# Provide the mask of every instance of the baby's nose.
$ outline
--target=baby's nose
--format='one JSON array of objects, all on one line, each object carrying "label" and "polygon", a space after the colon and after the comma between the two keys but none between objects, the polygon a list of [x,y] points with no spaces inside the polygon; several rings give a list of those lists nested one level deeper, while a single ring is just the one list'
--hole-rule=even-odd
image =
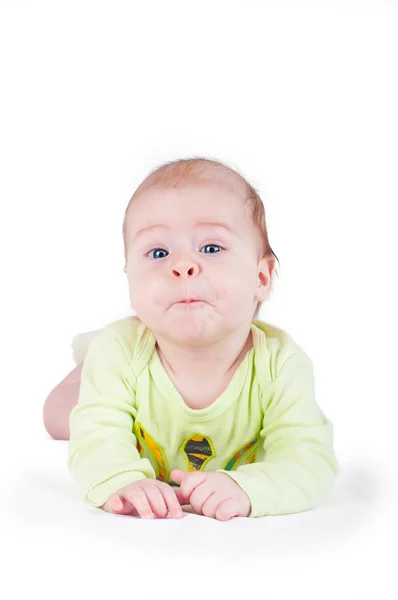
[{"label": "baby's nose", "polygon": [[179,278],[177,279],[192,277],[198,274],[199,270],[198,265],[193,262],[185,261],[179,261],[178,264],[176,262],[170,269],[170,276],[174,278]]}]

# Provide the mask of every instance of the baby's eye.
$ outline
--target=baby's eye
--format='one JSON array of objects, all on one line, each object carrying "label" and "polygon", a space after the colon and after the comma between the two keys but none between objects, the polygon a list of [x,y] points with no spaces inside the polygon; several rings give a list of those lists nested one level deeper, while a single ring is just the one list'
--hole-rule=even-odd
[{"label": "baby's eye", "polygon": [[[212,244],[207,244],[209,245],[205,245],[204,248],[221,248],[220,246]],[[213,250],[208,253],[214,253],[218,252]]]},{"label": "baby's eye", "polygon": [[[148,255],[149,255],[153,252],[158,252],[156,251],[165,252],[167,253],[168,252],[161,248],[155,248],[155,249],[149,252]],[[159,257],[162,258],[163,258],[163,256]]]}]

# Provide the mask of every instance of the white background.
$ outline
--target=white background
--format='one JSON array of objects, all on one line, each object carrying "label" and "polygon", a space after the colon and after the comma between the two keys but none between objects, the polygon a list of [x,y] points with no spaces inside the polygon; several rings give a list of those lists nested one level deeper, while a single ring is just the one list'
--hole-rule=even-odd
[{"label": "white background", "polygon": [[[0,588],[11,599],[33,592],[44,598],[152,597],[207,598],[228,597],[382,599],[398,598],[396,567],[397,541],[397,328],[398,74],[398,3],[393,1],[263,2],[258,1],[144,2],[22,2],[15,0],[0,3],[1,117],[1,329],[3,341],[1,444],[0,548],[3,552]],[[42,410],[47,393],[74,367],[70,345],[73,336],[131,314],[123,256],[122,219],[131,195],[150,170],[165,161],[194,155],[219,159],[238,169],[256,187],[265,204],[270,243],[280,262],[273,292],[259,317],[287,330],[313,359],[318,403],[334,424],[336,453],[342,470],[326,506],[303,514],[221,523],[194,514],[180,521],[145,521],[112,515],[85,505],[66,469],[66,442],[52,440],[43,427]]]}]

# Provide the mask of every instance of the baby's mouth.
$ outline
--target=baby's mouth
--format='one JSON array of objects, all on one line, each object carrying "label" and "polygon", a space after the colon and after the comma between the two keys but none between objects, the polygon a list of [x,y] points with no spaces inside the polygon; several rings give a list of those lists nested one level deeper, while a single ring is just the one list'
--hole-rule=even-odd
[{"label": "baby's mouth", "polygon": [[202,300],[194,298],[188,297],[186,297],[180,300],[175,303],[187,303],[201,302]]}]

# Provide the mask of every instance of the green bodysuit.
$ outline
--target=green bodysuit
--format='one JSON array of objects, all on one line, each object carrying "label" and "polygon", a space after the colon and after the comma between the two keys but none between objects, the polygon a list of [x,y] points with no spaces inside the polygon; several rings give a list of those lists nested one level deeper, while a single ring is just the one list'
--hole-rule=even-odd
[{"label": "green bodysuit", "polygon": [[333,447],[333,425],[318,407],[315,397],[312,361],[285,331],[262,321],[254,320],[251,325],[254,346],[247,353],[235,372],[226,390],[210,405],[201,409],[193,409],[187,406],[166,372],[157,353],[155,336],[135,315],[108,324],[90,341],[83,364],[78,402],[70,414],[70,438],[68,450],[68,468],[87,502],[96,507],[103,505],[110,495],[130,483],[145,478],[154,478],[175,485],[170,478],[171,470],[224,472],[248,494],[252,507],[250,517],[301,512],[318,506],[326,499],[339,471]]}]

